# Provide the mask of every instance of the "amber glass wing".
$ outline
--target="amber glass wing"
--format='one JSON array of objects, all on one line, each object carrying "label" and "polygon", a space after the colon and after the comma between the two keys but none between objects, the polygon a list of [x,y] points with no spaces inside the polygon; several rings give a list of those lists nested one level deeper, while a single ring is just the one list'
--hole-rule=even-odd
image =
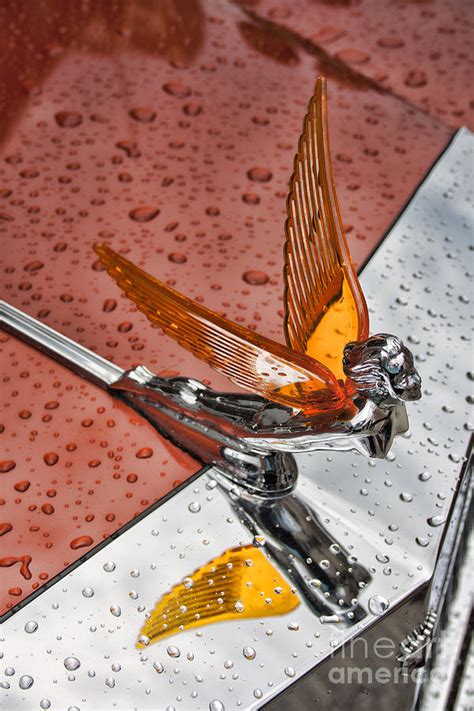
[{"label": "amber glass wing", "polygon": [[[209,624],[242,618],[260,618],[288,613],[297,607],[300,601],[286,581],[259,549],[250,545],[225,550],[222,555],[206,564],[194,572],[191,576],[175,586],[158,600],[150,616],[141,629],[140,636],[144,635],[152,643],[170,635]],[[139,640],[137,647],[141,648],[145,644]]]},{"label": "amber glass wing", "polygon": [[150,320],[181,345],[239,386],[275,402],[312,414],[341,409],[345,401],[345,393],[329,370],[309,357],[257,334],[222,317],[203,306],[182,295],[140,269],[105,245],[99,243],[94,248],[108,272],[127,295]]},{"label": "amber glass wing", "polygon": [[285,328],[287,344],[299,352],[304,353],[326,366],[339,379],[344,379],[342,360],[344,346],[351,341],[363,340],[368,337],[368,314],[365,299],[350,257],[336,196],[330,152],[328,128],[326,79],[319,78],[305,118],[294,166],[287,206],[285,257],[285,297],[286,313]]}]

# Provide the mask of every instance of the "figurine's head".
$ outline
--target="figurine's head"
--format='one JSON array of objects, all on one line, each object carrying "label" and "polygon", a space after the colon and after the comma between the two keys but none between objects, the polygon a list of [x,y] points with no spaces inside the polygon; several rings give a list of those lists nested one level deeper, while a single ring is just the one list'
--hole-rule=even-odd
[{"label": "figurine's head", "polygon": [[381,333],[373,336],[362,342],[351,342],[345,346],[343,360],[344,371],[354,384],[360,394],[376,402],[399,400],[418,400],[421,396],[421,378],[414,364],[414,359],[411,352],[397,336]]}]

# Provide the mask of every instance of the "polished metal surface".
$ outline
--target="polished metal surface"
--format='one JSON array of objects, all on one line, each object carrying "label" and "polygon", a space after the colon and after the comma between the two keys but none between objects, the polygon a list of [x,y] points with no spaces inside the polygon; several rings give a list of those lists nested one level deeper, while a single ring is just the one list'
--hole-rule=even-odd
[{"label": "polished metal surface", "polygon": [[123,375],[124,371],[119,367],[25,313],[4,301],[0,300],[0,327],[23,340],[100,387],[106,388]]},{"label": "polished metal surface", "polygon": [[[297,453],[299,476],[297,487],[280,508],[270,513],[227,486],[218,469],[208,471],[2,624],[4,706],[9,709],[39,708],[41,700],[50,700],[51,708],[110,709],[256,709],[357,636],[362,634],[431,579],[467,448],[469,424],[469,306],[468,256],[470,183],[468,175],[474,141],[472,134],[462,130],[426,180],[364,272],[362,282],[369,303],[374,305],[375,328],[388,324],[410,342],[425,384],[422,401],[411,405],[411,434],[397,439],[387,460],[372,460],[342,452]],[[295,588],[300,604],[289,613],[271,617],[234,619],[182,632],[135,650],[135,645],[147,612],[151,614],[157,600],[178,582],[229,548],[254,543]],[[309,537],[302,536],[299,552],[288,573],[285,547],[280,545],[270,516],[292,511],[294,521],[313,519],[315,566],[329,573],[322,597],[309,600],[303,591],[310,573],[297,565]],[[335,602],[341,614],[320,607],[333,605],[331,582],[337,580],[338,565],[350,594],[355,583],[359,592],[352,607]],[[345,612],[356,612],[354,623]]]},{"label": "polished metal surface", "polygon": [[469,642],[472,635],[472,605],[473,601],[472,574],[474,563],[474,537],[472,530],[464,561],[457,572],[458,582],[453,598],[450,602],[446,623],[437,645],[437,653],[423,691],[419,711],[443,711],[448,708],[453,708],[457,711],[466,711],[472,707],[474,660],[474,650]]}]

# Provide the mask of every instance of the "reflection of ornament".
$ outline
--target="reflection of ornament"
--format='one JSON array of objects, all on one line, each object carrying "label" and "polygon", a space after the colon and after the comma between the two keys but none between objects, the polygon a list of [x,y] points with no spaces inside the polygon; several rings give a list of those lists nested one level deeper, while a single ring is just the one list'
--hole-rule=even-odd
[{"label": "reflection of ornament", "polygon": [[[366,303],[348,250],[334,186],[328,136],[326,79],[319,78],[305,118],[291,181],[286,226],[285,262],[286,347],[224,318],[179,293],[147,274],[104,244],[97,244],[94,248],[109,273],[152,322],[190,351],[238,385],[271,401],[303,413],[307,416],[329,415],[334,419],[354,414],[353,397],[360,384],[365,397],[370,397],[370,388],[377,390],[377,402],[416,399],[420,396],[420,381],[411,356],[399,339],[386,336],[371,339],[365,350],[370,351],[371,360],[364,359],[363,342],[368,338],[368,315]],[[375,350],[379,367],[373,368]],[[399,387],[389,387],[396,381]]]},{"label": "reflection of ornament", "polygon": [[142,628],[137,646],[140,648],[150,643],[182,631],[213,623],[240,618],[260,618],[288,613],[299,605],[299,599],[282,576],[273,566],[261,550],[251,545],[227,549],[221,556],[205,564],[159,599],[151,615]]}]

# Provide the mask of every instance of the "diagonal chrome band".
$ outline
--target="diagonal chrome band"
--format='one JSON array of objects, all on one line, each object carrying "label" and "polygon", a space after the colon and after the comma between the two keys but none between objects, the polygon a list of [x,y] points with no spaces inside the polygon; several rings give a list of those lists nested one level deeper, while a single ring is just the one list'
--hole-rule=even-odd
[{"label": "diagonal chrome band", "polygon": [[37,320],[4,301],[0,301],[0,326],[13,335],[43,352],[82,377],[85,377],[99,387],[106,389],[124,374],[124,370]]}]

